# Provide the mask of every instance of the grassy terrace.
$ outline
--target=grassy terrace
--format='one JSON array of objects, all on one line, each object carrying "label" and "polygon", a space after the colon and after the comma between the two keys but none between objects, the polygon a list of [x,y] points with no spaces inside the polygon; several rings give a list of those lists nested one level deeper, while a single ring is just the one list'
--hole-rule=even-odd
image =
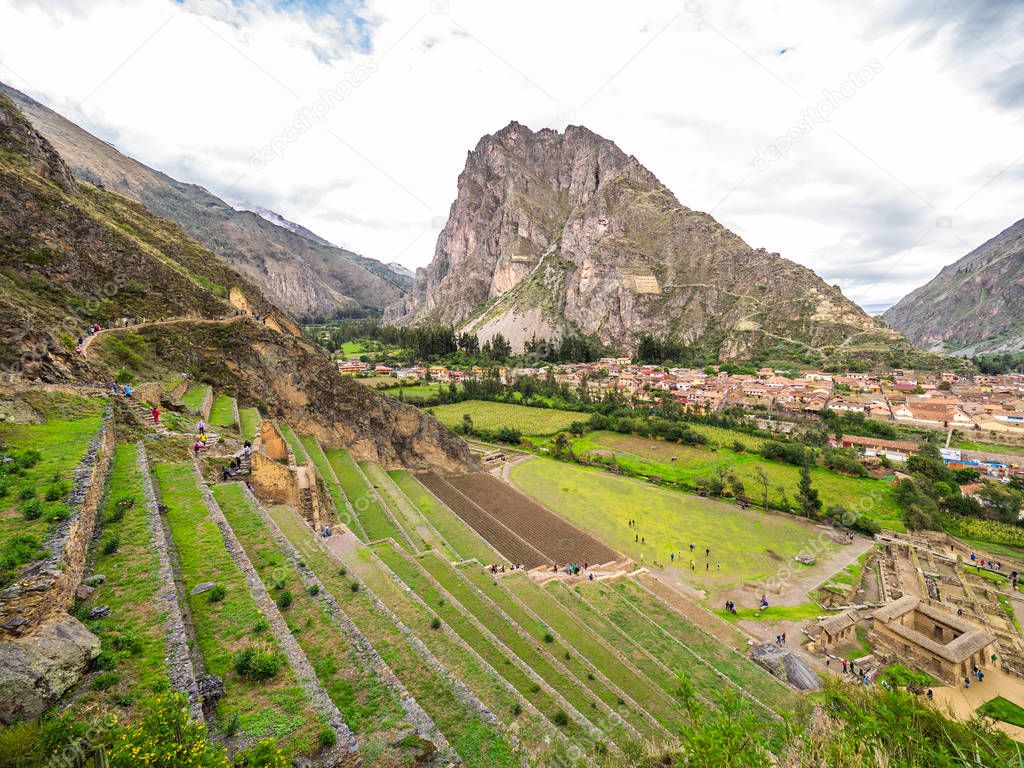
[{"label": "grassy terrace", "polygon": [[210,425],[218,427],[236,428],[236,424],[234,414],[235,399],[226,395],[217,395],[214,400],[211,409],[209,420]]},{"label": "grassy terrace", "polygon": [[473,400],[467,400],[462,402],[432,407],[428,410],[439,420],[447,426],[451,427],[462,423],[465,413],[470,416],[476,429],[497,430],[504,426],[517,430],[524,435],[550,435],[566,429],[574,422],[581,421],[586,422],[590,414],[578,412],[544,408],[538,408],[515,404]]},{"label": "grassy terrace", "polygon": [[359,740],[361,753],[365,766],[406,764],[414,759],[414,753],[400,736],[406,727],[404,711],[396,693],[367,669],[326,612],[321,598],[307,591],[297,571],[276,545],[263,519],[238,483],[216,485],[212,490],[218,503],[257,571],[266,589],[278,600],[286,592],[292,596],[291,604],[282,611],[291,631],[313,667],[321,684],[330,696]]},{"label": "grassy terrace", "polygon": [[577,652],[584,655],[624,692],[639,703],[664,726],[671,730],[683,721],[683,715],[675,702],[652,683],[650,679],[622,656],[586,623],[580,621],[546,591],[531,581],[523,573],[502,578],[502,585],[509,589],[556,632],[563,638],[570,638]]},{"label": "grassy terrace", "polygon": [[208,385],[196,384],[191,384],[182,398],[184,405],[191,411],[198,411],[206,396],[207,392],[211,389]]},{"label": "grassy terrace", "polygon": [[[732,450],[732,441],[713,449],[705,446],[687,446],[630,435],[607,432],[594,432],[572,442],[577,455],[612,452],[620,466],[636,473],[693,486],[702,478],[708,478],[720,469],[736,474],[744,483],[749,497],[758,498],[756,469],[762,468],[770,479],[769,499],[778,504],[782,499],[782,488],[792,504],[799,479],[799,468],[782,462],[766,460],[751,452],[738,453]],[[835,473],[822,467],[813,467],[811,471],[813,485],[818,489],[824,507],[839,504],[859,511],[891,530],[905,531],[892,487],[881,479],[855,478]],[[736,432],[736,439],[751,445],[754,439]],[[694,430],[710,434],[711,428],[697,425]],[[713,446],[722,438],[710,437]]]},{"label": "grassy terrace", "polygon": [[[427,665],[387,614],[381,612],[363,590],[350,588],[356,584],[314,537],[308,527],[294,511],[285,507],[271,508],[272,517],[338,602],[342,609],[367,637],[379,654],[428,713],[469,768],[512,768],[520,765],[510,746],[499,731],[460,701],[446,681]],[[372,558],[355,556],[348,565],[358,571],[360,576],[434,651],[447,642],[446,635],[429,629],[429,616],[396,587],[388,591],[390,580],[376,568]],[[462,652],[453,651],[451,655],[462,660],[462,667],[451,667],[460,678],[476,690],[475,682],[486,679],[486,673]],[[496,694],[485,701],[496,712],[507,715],[514,703],[508,696],[502,698],[498,687],[491,685]]]},{"label": "grassy terrace", "polygon": [[368,486],[357,465],[347,450],[340,449],[326,451],[327,457],[343,489],[354,509],[368,541],[377,541],[390,537],[401,543],[402,539],[400,531],[388,515]]},{"label": "grassy terrace", "polygon": [[[725,588],[775,573],[781,563],[789,560],[816,538],[817,530],[786,514],[767,514],[757,509],[741,510],[738,506],[652,485],[640,480],[618,476],[599,470],[537,457],[512,467],[511,478],[519,489],[637,562],[657,562],[702,587]],[[695,572],[690,572],[690,543],[695,544]],[[628,519],[637,519],[637,529],[628,527]],[[705,558],[704,547],[711,547],[710,559]],[[674,563],[670,558],[670,552],[677,553]]]},{"label": "grassy terrace", "polygon": [[418,551],[435,550],[449,560],[453,560],[458,557],[445,543],[435,530],[427,522],[420,512],[401,491],[390,476],[375,462],[361,462],[360,466],[368,480],[372,483],[378,494],[402,529]]},{"label": "grassy terrace", "polygon": [[[133,706],[141,696],[167,689],[168,680],[164,656],[163,614],[153,601],[159,588],[158,578],[159,558],[152,545],[141,475],[137,467],[135,446],[121,443],[116,450],[100,511],[102,537],[93,544],[91,573],[106,575],[106,579],[75,613],[84,617],[93,606],[106,605],[112,611],[107,618],[83,621],[101,640],[101,655],[96,664],[97,674],[88,676],[69,706],[72,711],[95,722],[109,715],[134,716]],[[117,550],[108,553],[105,548],[112,539],[118,542]]]},{"label": "grassy terrace", "polygon": [[396,484],[416,506],[420,512],[444,538],[454,550],[456,559],[475,559],[482,563],[499,562],[502,558],[460,518],[438,500],[408,472],[404,470],[397,470],[388,473]]},{"label": "grassy terrace", "polygon": [[296,463],[300,464],[308,460],[305,449],[296,434],[288,424],[283,422],[278,422],[277,426],[282,436],[285,440],[293,454]]},{"label": "grassy terrace", "polygon": [[[591,713],[591,698],[555,668],[550,658],[519,635],[508,621],[478,596],[447,566],[435,569],[440,574],[445,568],[449,574],[438,581],[455,603],[444,596],[429,579],[423,565],[385,542],[374,549],[392,571],[464,639],[543,713],[555,723],[564,713],[558,698],[548,695],[521,670],[506,659],[502,650],[482,635],[466,616],[473,616],[488,629],[513,653],[585,717]],[[581,725],[570,719],[568,725],[563,726],[571,737],[578,738],[583,735]]]},{"label": "grassy terrace", "polygon": [[[660,738],[662,734],[641,713],[619,704],[619,692],[598,679],[581,657],[581,650],[576,642],[576,635],[555,637],[550,633],[551,628],[532,616],[518,601],[478,564],[470,564],[458,569],[461,575],[495,603],[504,613],[524,630],[539,644],[545,644],[549,653],[560,660],[581,685],[587,688],[607,705],[618,712],[621,717],[647,738]],[[432,562],[435,558],[425,557],[420,561],[433,573],[439,569]],[[601,672],[608,675],[603,668],[597,667]],[[448,568],[444,563],[438,563],[441,567]]]},{"label": "grassy terrace", "polygon": [[261,422],[261,416],[258,409],[254,407],[245,407],[239,409],[240,427],[241,436],[243,440],[252,441],[258,433]]},{"label": "grassy terrace", "polygon": [[[0,423],[0,446],[6,446],[14,462],[0,464],[0,586],[7,585],[21,567],[45,554],[42,546],[50,529],[70,514],[72,509],[63,501],[72,486],[75,468],[86,454],[90,443],[102,424],[103,400],[75,398],[50,398],[45,404],[46,420],[43,424],[23,425]],[[39,452],[39,457],[26,452]]]},{"label": "grassy terrace", "polygon": [[222,534],[210,517],[195,481],[191,463],[156,465],[155,472],[167,508],[166,519],[179,557],[180,574],[187,592],[203,581],[214,581],[227,589],[224,599],[211,603],[209,593],[188,596],[188,607],[191,613],[198,645],[208,671],[221,676],[225,684],[225,694],[217,706],[217,724],[223,729],[237,713],[239,732],[259,738],[273,738],[288,755],[313,749],[315,739],[321,729],[318,715],[311,708],[302,689],[287,664],[269,681],[253,682],[233,671],[233,656],[248,646],[264,647],[276,653],[280,651],[269,632],[260,628],[262,614],[252,597],[244,578],[225,549]]},{"label": "grassy terrace", "polygon": [[578,589],[594,607],[602,611],[619,627],[627,630],[629,637],[657,656],[675,671],[688,675],[700,690],[714,690],[729,686],[712,669],[724,676],[738,689],[751,694],[774,712],[792,712],[804,709],[805,704],[802,699],[749,660],[732,651],[680,618],[657,599],[652,597],[636,584],[628,581],[613,585],[597,584],[584,586]]}]

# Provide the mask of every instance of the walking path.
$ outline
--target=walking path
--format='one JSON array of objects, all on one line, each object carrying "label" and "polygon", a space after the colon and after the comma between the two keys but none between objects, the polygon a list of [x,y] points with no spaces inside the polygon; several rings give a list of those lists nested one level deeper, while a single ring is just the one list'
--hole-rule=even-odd
[{"label": "walking path", "polygon": [[[969,690],[961,684],[957,686],[944,686],[933,688],[935,704],[942,710],[961,720],[967,720],[974,716],[978,707],[997,696],[1001,696],[1020,706],[1024,706],[1024,680],[997,669],[984,669],[984,682],[973,681]],[[1024,728],[999,721],[994,721],[996,726],[1016,741],[1024,741]]]},{"label": "walking path", "polygon": [[244,315],[238,315],[219,319],[188,317],[171,318],[163,320],[147,322],[126,326],[106,328],[85,337],[81,346],[81,354],[86,357],[89,349],[96,338],[103,335],[126,332],[133,332],[143,328],[179,324],[219,324],[239,322],[249,317]]}]

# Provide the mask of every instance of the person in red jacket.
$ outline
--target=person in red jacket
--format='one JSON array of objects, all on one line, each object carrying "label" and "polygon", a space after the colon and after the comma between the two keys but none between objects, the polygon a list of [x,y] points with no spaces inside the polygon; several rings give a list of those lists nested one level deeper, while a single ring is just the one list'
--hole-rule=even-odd
[{"label": "person in red jacket", "polygon": [[151,410],[152,419],[154,424],[157,425],[159,424],[159,419],[161,411],[159,410],[158,406],[154,405]]}]

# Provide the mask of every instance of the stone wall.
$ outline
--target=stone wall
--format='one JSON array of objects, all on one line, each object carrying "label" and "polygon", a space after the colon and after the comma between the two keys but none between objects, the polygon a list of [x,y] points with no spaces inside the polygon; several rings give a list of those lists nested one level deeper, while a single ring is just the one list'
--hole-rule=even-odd
[{"label": "stone wall", "polygon": [[30,634],[45,621],[70,607],[84,571],[89,543],[95,529],[96,520],[114,449],[114,431],[109,412],[102,427],[94,438],[86,455],[76,469],[69,503],[73,510],[71,517],[59,525],[46,542],[48,556],[25,567],[16,582],[0,592],[0,639]]},{"label": "stone wall", "polygon": [[289,450],[286,442],[272,423],[265,420],[261,422],[259,432],[260,448],[261,452],[271,459],[277,461],[288,462]]},{"label": "stone wall", "polygon": [[298,488],[294,474],[288,466],[275,461],[262,453],[253,453],[251,459],[251,470],[250,483],[257,497],[266,503],[275,504],[289,504],[298,507],[299,501]]}]

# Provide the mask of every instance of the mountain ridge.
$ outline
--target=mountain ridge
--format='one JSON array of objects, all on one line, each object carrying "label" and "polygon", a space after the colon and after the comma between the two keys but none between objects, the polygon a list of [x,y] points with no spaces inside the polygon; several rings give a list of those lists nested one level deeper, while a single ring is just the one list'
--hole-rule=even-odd
[{"label": "mountain ridge", "polygon": [[188,234],[254,281],[283,309],[301,318],[328,317],[368,308],[379,310],[403,296],[411,281],[381,263],[281,226],[256,212],[238,209],[196,184],[181,181],[123,154],[108,142],[99,139],[51,109],[1,82],[0,91],[7,94],[68,164],[76,176],[141,202],[155,214],[178,222]]},{"label": "mountain ridge", "polygon": [[687,208],[638,160],[584,126],[569,126],[561,133],[547,128],[536,132],[513,120],[498,132],[482,137],[468,154],[447,223],[438,238],[433,262],[417,273],[411,294],[385,311],[385,320],[402,324],[438,322],[476,333],[483,340],[501,332],[519,350],[532,338],[589,335],[621,353],[634,350],[641,332],[676,339],[724,359],[749,359],[786,348],[808,358],[822,358],[819,352],[884,357],[893,347],[910,350],[909,343],[805,267],[748,244],[707,214]]}]

